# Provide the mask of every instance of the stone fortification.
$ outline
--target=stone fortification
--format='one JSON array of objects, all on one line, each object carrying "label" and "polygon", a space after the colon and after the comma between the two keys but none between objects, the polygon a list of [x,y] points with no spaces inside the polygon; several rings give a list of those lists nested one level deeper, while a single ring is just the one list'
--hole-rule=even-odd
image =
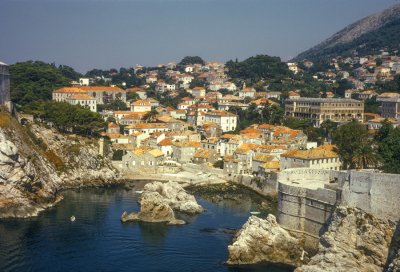
[{"label": "stone fortification", "polygon": [[343,205],[360,209],[375,216],[379,219],[397,221],[400,217],[400,210],[397,208],[400,204],[400,175],[387,174],[370,171],[340,171],[297,168],[299,169],[289,169],[281,172],[278,176],[278,222],[285,228],[291,231],[293,235],[302,236],[306,239],[306,247],[311,248],[316,248],[320,236],[326,231],[331,218],[334,211],[339,205]]}]

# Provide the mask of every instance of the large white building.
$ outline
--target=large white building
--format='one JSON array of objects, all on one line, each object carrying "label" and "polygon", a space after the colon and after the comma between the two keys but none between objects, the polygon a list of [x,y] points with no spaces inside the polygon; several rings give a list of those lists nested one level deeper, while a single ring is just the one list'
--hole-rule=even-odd
[{"label": "large white building", "polygon": [[213,123],[218,124],[221,128],[223,132],[232,131],[236,130],[237,124],[237,115],[234,114],[226,111],[222,111],[217,110],[213,111],[207,112],[206,111],[204,119],[204,123]]}]

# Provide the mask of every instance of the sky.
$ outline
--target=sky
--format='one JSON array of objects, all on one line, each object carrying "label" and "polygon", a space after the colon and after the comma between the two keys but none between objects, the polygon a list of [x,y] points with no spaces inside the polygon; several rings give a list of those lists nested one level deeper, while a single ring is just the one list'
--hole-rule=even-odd
[{"label": "sky", "polygon": [[0,60],[9,64],[29,60],[39,60],[51,63],[68,65],[83,73],[94,68],[103,69],[131,67],[137,64],[151,66],[172,61],[179,61],[185,56],[199,56],[208,61],[226,61],[232,59],[242,60],[258,54],[280,56],[284,61],[317,44],[351,23],[371,14],[382,10],[400,2],[395,0],[0,0]]}]

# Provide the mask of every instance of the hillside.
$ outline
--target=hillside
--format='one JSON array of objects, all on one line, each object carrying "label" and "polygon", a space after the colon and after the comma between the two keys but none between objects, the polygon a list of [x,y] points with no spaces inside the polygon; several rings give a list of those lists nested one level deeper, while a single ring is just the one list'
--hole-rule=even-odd
[{"label": "hillside", "polygon": [[400,4],[397,4],[383,11],[366,17],[348,26],[321,43],[310,49],[299,54],[295,59],[296,60],[310,59],[315,60],[339,56],[346,56],[351,54],[355,50],[361,55],[373,54],[384,48],[391,50],[398,49],[400,44]]}]

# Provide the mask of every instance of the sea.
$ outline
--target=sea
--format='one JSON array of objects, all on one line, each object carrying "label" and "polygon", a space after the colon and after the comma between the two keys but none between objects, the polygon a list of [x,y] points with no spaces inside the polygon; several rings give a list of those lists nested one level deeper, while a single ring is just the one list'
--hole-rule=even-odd
[{"label": "sea", "polygon": [[[260,217],[277,212],[274,204],[243,189],[239,199],[199,195],[195,195],[198,202],[207,210],[203,213],[193,216],[178,214],[178,218],[188,221],[186,225],[172,226],[160,223],[141,223],[137,222],[121,223],[120,218],[123,211],[139,211],[138,200],[139,194],[135,189],[122,186],[107,188],[89,188],[63,191],[64,200],[52,208],[42,212],[37,217],[26,219],[0,219],[0,271],[161,271],[242,271],[265,271],[276,272],[293,271],[293,268],[264,263],[256,265],[242,266],[229,266],[225,264],[228,256],[227,246],[232,242],[235,233],[248,219],[251,211],[261,210]],[[75,216],[75,221],[71,221],[71,216]]]}]

